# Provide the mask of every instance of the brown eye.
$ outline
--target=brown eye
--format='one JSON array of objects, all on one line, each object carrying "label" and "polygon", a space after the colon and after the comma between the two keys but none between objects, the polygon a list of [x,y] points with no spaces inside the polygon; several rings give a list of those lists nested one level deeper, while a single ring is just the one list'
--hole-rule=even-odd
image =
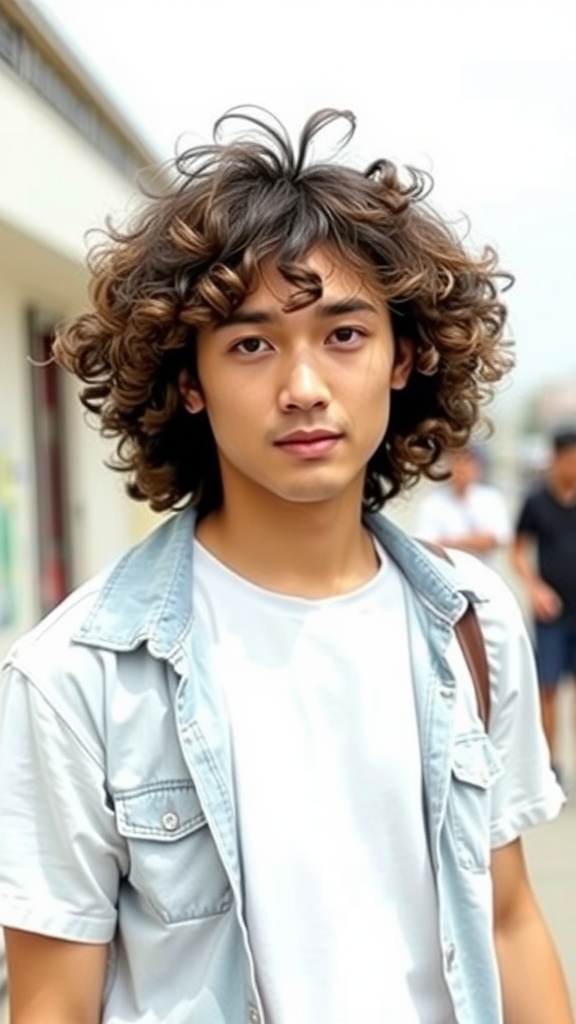
[{"label": "brown eye", "polygon": [[268,344],[264,339],[256,337],[249,337],[241,340],[234,345],[234,350],[244,354],[256,354],[269,348]]},{"label": "brown eye", "polygon": [[358,341],[363,337],[363,333],[359,329],[351,327],[344,326],[334,330],[331,336],[332,343],[343,345],[347,345]]}]

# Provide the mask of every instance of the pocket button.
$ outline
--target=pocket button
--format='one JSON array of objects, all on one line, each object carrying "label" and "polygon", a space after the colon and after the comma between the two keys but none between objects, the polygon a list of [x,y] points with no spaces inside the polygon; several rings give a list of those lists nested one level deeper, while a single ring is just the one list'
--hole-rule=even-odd
[{"label": "pocket button", "polygon": [[174,832],[178,827],[180,823],[179,815],[172,811],[167,811],[162,815],[161,822],[164,829],[169,832]]}]

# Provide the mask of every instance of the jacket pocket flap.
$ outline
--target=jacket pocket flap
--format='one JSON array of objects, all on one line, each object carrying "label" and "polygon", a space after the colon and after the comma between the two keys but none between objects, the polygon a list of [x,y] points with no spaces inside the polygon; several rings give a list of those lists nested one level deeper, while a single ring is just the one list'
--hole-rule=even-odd
[{"label": "jacket pocket flap", "polygon": [[487,735],[469,735],[457,741],[455,747],[452,769],[454,776],[461,782],[475,786],[481,789],[488,789],[502,773],[503,769],[498,755]]},{"label": "jacket pocket flap", "polygon": [[196,790],[192,782],[188,780],[155,783],[115,793],[114,798],[118,830],[124,836],[130,838],[151,839],[168,842],[182,838],[206,825],[206,819],[201,807]]}]

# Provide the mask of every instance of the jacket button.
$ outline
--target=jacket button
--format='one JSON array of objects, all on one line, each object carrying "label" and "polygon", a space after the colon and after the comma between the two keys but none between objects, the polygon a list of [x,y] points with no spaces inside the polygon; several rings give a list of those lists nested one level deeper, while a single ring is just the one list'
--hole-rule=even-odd
[{"label": "jacket button", "polygon": [[253,1007],[250,1007],[248,1017],[250,1024],[260,1024],[260,1015],[257,1009]]},{"label": "jacket button", "polygon": [[447,971],[450,971],[453,966],[455,958],[456,953],[455,946],[451,944],[445,947],[444,956]]},{"label": "jacket button", "polygon": [[169,811],[162,814],[161,822],[164,829],[169,832],[175,831],[178,827],[180,822],[179,817],[174,811]]}]

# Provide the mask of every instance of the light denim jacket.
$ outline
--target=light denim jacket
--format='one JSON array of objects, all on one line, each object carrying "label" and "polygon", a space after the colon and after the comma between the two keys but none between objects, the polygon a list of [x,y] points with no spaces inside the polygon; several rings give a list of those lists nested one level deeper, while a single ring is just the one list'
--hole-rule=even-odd
[{"label": "light denim jacket", "polygon": [[[231,753],[224,710],[194,644],[191,542],[195,516],[188,510],[169,519],[109,571],[83,586],[15,647],[5,663],[1,690],[0,783],[3,792],[0,831],[18,836],[0,855],[0,919],[8,925],[79,941],[111,943],[103,1019],[108,1024],[260,1024],[264,1019],[244,916]],[[459,569],[432,556],[382,516],[372,516],[368,525],[410,582],[408,622],[423,768],[423,804],[437,893],[444,972],[459,1024],[502,1024],[502,1008],[492,935],[489,848],[514,838],[525,825],[555,814],[562,800],[552,780],[537,720],[536,692],[529,644],[515,602],[490,570],[465,556]],[[469,600],[476,602],[484,630],[492,680],[492,725],[489,739],[478,716],[474,690],[452,629]],[[507,772],[518,779],[515,807],[499,815],[492,800],[508,758]],[[526,778],[527,745],[534,763]]]}]

